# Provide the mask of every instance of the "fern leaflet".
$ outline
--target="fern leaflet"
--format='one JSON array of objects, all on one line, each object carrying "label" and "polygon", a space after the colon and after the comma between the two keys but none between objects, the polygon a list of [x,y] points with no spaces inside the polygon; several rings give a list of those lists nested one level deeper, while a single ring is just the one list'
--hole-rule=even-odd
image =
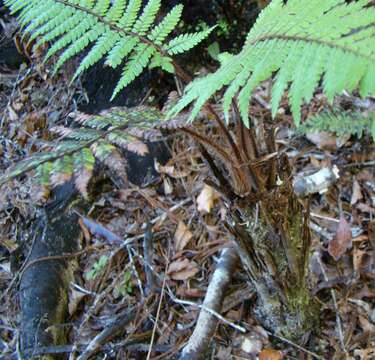
[{"label": "fern leaflet", "polygon": [[51,144],[51,151],[37,154],[17,164],[4,175],[0,177],[0,186],[11,179],[37,168],[36,173],[39,184],[45,187],[59,185],[73,178],[77,188],[83,195],[87,197],[87,185],[92,176],[96,160],[101,162],[121,175],[125,176],[126,163],[124,158],[120,153],[117,147],[137,153],[142,156],[148,152],[147,145],[140,140],[160,138],[160,131],[153,129],[155,124],[163,117],[157,110],[143,107],[131,108],[133,109],[119,108],[114,108],[104,111],[98,115],[80,114],[73,120],[82,126],[78,128],[69,128],[58,126],[51,129],[63,138],[58,144]]},{"label": "fern leaflet", "polygon": [[141,11],[142,4],[141,0],[46,0],[5,0],[5,4],[10,8],[13,13],[18,12],[18,19],[25,33],[30,35],[31,39],[39,37],[38,44],[53,42],[45,57],[46,61],[54,55],[62,51],[55,66],[55,72],[68,60],[91,45],[90,50],[82,61],[72,79],[104,57],[106,64],[114,68],[124,63],[123,74],[114,91],[112,98],[120,91],[142,73],[144,69],[152,63],[152,67],[158,66],[170,72],[174,70],[173,64],[167,56],[187,51],[206,38],[212,29],[190,34],[185,34],[174,39],[166,41],[167,38],[176,27],[180,20],[183,7],[179,5],[175,6],[158,24],[154,24],[161,5],[161,0],[149,0]]},{"label": "fern leaflet", "polygon": [[[223,97],[224,113],[228,121],[230,105],[238,93],[238,105],[244,123],[249,127],[249,100],[252,92],[259,83],[276,75],[272,90],[272,113],[275,117],[283,92],[289,88],[289,99],[296,124],[300,123],[302,101],[309,102],[322,77],[323,77],[323,91],[330,101],[345,89],[351,91],[359,87],[360,96],[375,95],[375,43],[373,39],[375,28],[375,8],[370,5],[371,0],[363,0],[347,3],[341,0],[289,0],[285,6],[283,0],[274,0],[260,14],[256,23],[248,34],[245,44],[240,53],[231,57],[214,73],[194,81],[186,88],[184,96],[168,115],[173,117],[189,104],[195,103],[189,120],[194,119],[200,109],[216,92],[229,85]],[[183,35],[170,42],[169,46],[176,43],[189,35]],[[171,46],[168,53],[176,53]]]},{"label": "fern leaflet", "polygon": [[370,113],[367,117],[358,112],[347,112],[336,109],[335,111],[324,111],[307,119],[303,124],[298,127],[298,131],[305,134],[309,132],[320,131],[326,131],[335,133],[339,136],[348,134],[355,135],[359,138],[363,137],[364,132],[371,132],[375,142],[375,133],[373,130],[375,127],[375,113]]}]

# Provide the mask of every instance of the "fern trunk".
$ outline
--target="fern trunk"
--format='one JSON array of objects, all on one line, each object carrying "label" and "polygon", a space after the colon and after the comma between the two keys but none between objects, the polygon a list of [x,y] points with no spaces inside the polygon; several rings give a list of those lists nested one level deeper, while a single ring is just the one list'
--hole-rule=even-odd
[{"label": "fern trunk", "polygon": [[249,276],[251,282],[257,292],[258,298],[254,313],[258,321],[271,331],[287,338],[299,341],[316,326],[318,315],[317,303],[315,304],[308,285],[308,254],[310,246],[310,236],[308,226],[308,214],[296,197],[288,180],[282,185],[277,187],[260,201],[255,209],[239,203],[237,210],[233,212],[228,223],[231,231],[235,237],[242,263]]},{"label": "fern trunk", "polygon": [[[225,149],[218,154],[212,140],[197,139],[216,155],[216,161],[202,145],[202,152],[219,184],[211,182],[223,195],[229,209],[226,225],[233,237],[238,247],[239,256],[252,284],[259,298],[253,312],[259,322],[272,332],[298,342],[316,326],[319,309],[313,299],[308,280],[308,264],[311,241],[309,226],[309,208],[298,199],[293,189],[291,171],[287,156],[283,154],[278,154],[272,128],[268,130],[262,122],[256,125],[257,139],[253,130],[246,129],[240,121],[235,125],[233,142],[227,142],[232,151]],[[229,180],[217,164],[218,158],[230,175]],[[231,157],[230,161],[223,161],[223,155]]]}]

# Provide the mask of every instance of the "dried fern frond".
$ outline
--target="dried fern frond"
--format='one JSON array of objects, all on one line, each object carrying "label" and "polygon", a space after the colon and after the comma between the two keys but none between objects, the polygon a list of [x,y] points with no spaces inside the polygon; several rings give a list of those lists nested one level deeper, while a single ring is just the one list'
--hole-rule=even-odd
[{"label": "dried fern frond", "polygon": [[11,9],[12,13],[18,12],[18,18],[24,32],[30,35],[31,39],[39,38],[37,44],[42,44],[48,42],[53,43],[46,56],[46,61],[56,53],[61,52],[55,68],[55,72],[69,59],[91,45],[90,50],[81,62],[73,78],[75,78],[83,71],[105,57],[105,63],[114,68],[123,63],[123,72],[113,92],[112,99],[125,87],[131,83],[147,66],[158,67],[170,72],[174,72],[171,56],[190,50],[209,35],[213,28],[199,32],[172,37],[170,35],[180,21],[183,5],[177,5],[157,24],[155,24],[161,5],[161,0],[149,0],[143,8],[141,0],[20,0],[5,0],[4,3]]},{"label": "dried fern frond", "polygon": [[154,140],[162,135],[153,127],[162,118],[161,113],[155,109],[143,107],[135,108],[113,108],[102,112],[98,115],[78,114],[73,120],[81,126],[77,128],[69,128],[58,126],[51,130],[58,134],[62,137],[58,143],[51,143],[50,150],[33,156],[17,164],[4,175],[0,177],[0,186],[11,179],[36,168],[36,179],[42,187],[54,186],[65,183],[73,177],[76,187],[83,195],[87,197],[87,186],[92,176],[96,161],[99,161],[122,176],[126,175],[126,159],[120,154],[118,147],[144,156],[148,151],[147,145],[142,140]]},{"label": "dried fern frond", "polygon": [[323,92],[330,101],[345,89],[351,91],[358,88],[362,97],[375,94],[375,10],[371,0],[361,0],[348,3],[342,0],[289,0],[285,5],[283,0],[273,0],[271,4],[262,11],[250,32],[240,53],[227,59],[216,72],[194,81],[187,86],[184,96],[170,112],[168,117],[173,117],[189,104],[194,103],[190,118],[192,121],[211,96],[224,87],[228,85],[223,98],[223,109],[227,120],[229,116],[229,111],[234,98],[238,93],[238,106],[244,123],[249,127],[249,100],[252,92],[257,85],[276,74],[272,89],[272,115],[276,115],[281,98],[285,90],[289,89],[289,98],[293,115],[296,123],[300,123],[301,113],[300,107],[303,101],[309,102],[323,77]]},{"label": "dried fern frond", "polygon": [[367,117],[359,112],[350,112],[336,109],[333,111],[324,111],[307,119],[303,124],[298,127],[298,131],[304,134],[316,131],[325,131],[334,133],[340,136],[348,134],[358,136],[356,137],[361,138],[365,132],[372,132],[373,139],[375,140],[375,113],[370,113]]}]

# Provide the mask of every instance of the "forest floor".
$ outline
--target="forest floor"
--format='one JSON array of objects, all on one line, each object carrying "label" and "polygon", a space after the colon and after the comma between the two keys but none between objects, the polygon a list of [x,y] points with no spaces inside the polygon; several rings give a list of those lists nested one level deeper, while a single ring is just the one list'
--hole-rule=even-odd
[{"label": "forest floor", "polygon": [[[96,198],[85,218],[93,222],[96,232],[82,224],[85,245],[77,257],[80,266],[70,290],[68,327],[72,359],[75,352],[80,351],[123,310],[133,306],[137,314],[130,323],[100,349],[96,359],[170,359],[182,349],[192,332],[220,251],[233,241],[222,224],[226,212],[219,195],[204,182],[208,175],[208,170],[194,141],[183,135],[176,135],[170,145],[172,156],[166,165],[157,165],[158,179],[150,185],[120,188],[110,185]],[[301,346],[276,337],[260,326],[250,313],[257,295],[246,281],[246,275],[238,263],[221,312],[227,322],[219,321],[211,347],[212,359],[254,359],[258,356],[261,360],[292,359],[375,359],[375,146],[368,133],[360,138],[323,133],[302,136],[295,131],[288,107],[285,101],[276,121],[279,150],[286,151],[295,174],[309,175],[323,168],[337,167],[339,171],[338,181],[321,194],[312,194],[310,201],[313,245],[310,265],[315,296],[321,304],[320,324]],[[42,149],[46,141],[52,140],[51,127],[68,124],[68,117],[87,96],[80,80],[68,85],[75,65],[70,63],[57,77],[51,77],[51,69],[42,65],[41,52],[29,54],[29,49],[23,49],[27,61],[14,70],[4,66],[0,69],[0,172],[4,172],[15,163]],[[26,234],[36,216],[37,207],[33,176],[21,176],[0,188],[0,359],[10,358],[10,354],[16,353],[19,325],[19,304],[16,278],[24,260],[17,257],[19,249],[31,243]],[[270,118],[266,84],[258,89],[251,105],[251,116],[260,119]],[[144,246],[146,241],[152,242],[152,276],[156,291],[149,291],[150,271],[145,264]],[[126,248],[110,245],[103,229],[128,241]],[[317,96],[315,102],[303,111],[313,114],[327,105],[324,98]],[[343,95],[338,101],[351,107],[355,101],[352,97]],[[196,126],[207,129],[215,136],[215,129],[205,122]],[[239,332],[232,324],[240,325],[246,333]],[[151,230],[145,230],[147,224],[152,224]]]}]

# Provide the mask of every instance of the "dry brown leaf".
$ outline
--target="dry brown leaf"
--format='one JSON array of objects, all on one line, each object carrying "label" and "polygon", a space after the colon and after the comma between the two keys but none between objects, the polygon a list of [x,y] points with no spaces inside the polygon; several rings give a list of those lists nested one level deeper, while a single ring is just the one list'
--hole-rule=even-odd
[{"label": "dry brown leaf", "polygon": [[352,191],[352,195],[350,204],[353,205],[357,203],[357,202],[363,198],[362,191],[361,193],[361,188],[359,182],[356,180],[354,180],[353,185]]},{"label": "dry brown leaf", "polygon": [[182,220],[178,224],[174,237],[174,243],[176,252],[179,252],[183,250],[187,245],[193,237],[193,236],[191,232]]},{"label": "dry brown leaf", "polygon": [[174,280],[186,280],[196,275],[199,271],[197,264],[195,262],[191,262],[187,259],[180,259],[171,263],[168,269],[168,275]]},{"label": "dry brown leaf", "polygon": [[76,187],[86,200],[88,197],[87,187],[93,173],[92,169],[85,168],[81,168],[76,172],[74,180],[75,184]]},{"label": "dry brown leaf", "polygon": [[215,202],[219,197],[217,193],[214,188],[206,184],[205,184],[201,192],[197,198],[197,204],[198,204],[197,208],[199,212],[204,213],[210,213],[210,212],[213,207]]},{"label": "dry brown leaf", "polygon": [[80,302],[88,295],[84,293],[73,288],[70,289],[68,308],[70,317],[71,316],[74,315],[80,303]]},{"label": "dry brown leaf", "polygon": [[375,208],[365,203],[360,203],[356,206],[360,211],[364,212],[374,215],[375,215]]},{"label": "dry brown leaf", "polygon": [[128,144],[127,147],[128,150],[137,154],[141,156],[144,156],[149,153],[149,151],[148,147],[144,142],[140,141],[133,141]]},{"label": "dry brown leaf", "polygon": [[339,225],[337,229],[336,233],[332,240],[329,242],[328,249],[329,254],[337,261],[339,260],[341,256],[345,253],[346,250],[352,248],[352,235],[350,226],[343,215],[341,215]]},{"label": "dry brown leaf", "polygon": [[284,356],[283,352],[278,350],[272,349],[265,349],[261,351],[259,355],[259,360],[281,360],[285,357]]},{"label": "dry brown leaf", "polygon": [[358,349],[354,350],[354,356],[359,357],[359,360],[365,360],[374,359],[375,357],[375,347],[370,347],[372,348],[362,349]]},{"label": "dry brown leaf", "polygon": [[163,174],[165,174],[173,178],[178,179],[185,177],[190,173],[186,171],[180,171],[176,170],[174,166],[168,165],[163,166],[157,161],[155,161],[155,169],[158,173]]},{"label": "dry brown leaf", "polygon": [[306,138],[313,143],[319,148],[325,150],[329,150],[334,151],[341,147],[349,140],[350,136],[351,135],[345,135],[340,137],[336,137],[334,134],[327,132],[321,131],[323,132],[311,132],[306,134]]}]

